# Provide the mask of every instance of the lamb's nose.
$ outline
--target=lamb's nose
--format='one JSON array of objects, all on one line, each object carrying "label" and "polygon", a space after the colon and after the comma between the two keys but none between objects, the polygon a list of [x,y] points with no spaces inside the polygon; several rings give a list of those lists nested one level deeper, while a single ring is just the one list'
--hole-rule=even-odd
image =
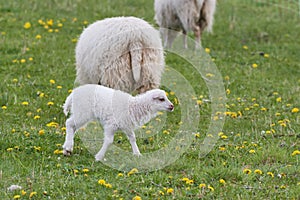
[{"label": "lamb's nose", "polygon": [[170,106],[169,104],[169,108],[172,112],[174,108],[174,105],[171,104]]}]

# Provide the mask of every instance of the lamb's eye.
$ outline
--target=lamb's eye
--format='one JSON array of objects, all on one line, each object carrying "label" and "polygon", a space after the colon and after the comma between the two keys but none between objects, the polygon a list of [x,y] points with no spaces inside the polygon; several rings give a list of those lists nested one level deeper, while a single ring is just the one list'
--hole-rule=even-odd
[{"label": "lamb's eye", "polygon": [[159,102],[160,100],[162,102],[166,100],[163,98],[159,98]]}]

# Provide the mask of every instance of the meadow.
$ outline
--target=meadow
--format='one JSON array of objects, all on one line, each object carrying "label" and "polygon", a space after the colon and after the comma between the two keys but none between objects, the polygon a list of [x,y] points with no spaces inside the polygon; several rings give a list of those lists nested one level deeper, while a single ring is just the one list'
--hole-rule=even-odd
[{"label": "meadow", "polygon": [[[84,28],[94,21],[113,16],[132,16],[141,17],[157,28],[154,19],[153,1],[141,0],[108,1],[52,0],[46,1],[28,0],[24,1],[12,0],[8,1],[0,0],[0,178],[0,199],[187,199],[300,199],[300,35],[300,8],[297,1],[256,1],[228,0],[218,1],[213,34],[204,33],[202,40],[203,49],[209,55],[221,74],[226,96],[226,111],[217,115],[227,118],[221,132],[215,133],[219,138],[210,152],[205,156],[199,158],[199,149],[204,139],[214,133],[206,133],[211,119],[211,110],[210,93],[203,78],[194,73],[190,63],[173,53],[166,52],[166,65],[181,73],[192,86],[197,95],[189,98],[200,113],[200,123],[195,125],[192,143],[178,159],[159,170],[142,170],[133,166],[129,169],[119,170],[95,161],[93,155],[80,137],[76,136],[74,154],[70,157],[62,156],[62,145],[64,141],[66,119],[61,108],[65,99],[73,88],[76,73],[75,68],[75,48],[78,37]],[[167,115],[166,122],[158,134],[136,139],[142,153],[153,152],[167,145],[177,133],[182,122],[180,118],[181,110],[177,92],[169,90],[168,94],[175,106],[175,111]],[[129,142],[121,132],[115,135],[115,142],[118,147],[130,152]],[[146,135],[151,132],[151,126],[145,126],[138,132]],[[13,184],[21,186],[19,190],[10,191],[6,189]],[[159,126],[160,118],[154,122]]]}]

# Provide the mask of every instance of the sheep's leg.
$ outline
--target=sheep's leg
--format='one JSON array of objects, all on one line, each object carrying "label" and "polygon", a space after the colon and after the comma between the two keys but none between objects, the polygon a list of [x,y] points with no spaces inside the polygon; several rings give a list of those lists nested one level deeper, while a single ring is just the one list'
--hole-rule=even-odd
[{"label": "sheep's leg", "polygon": [[177,35],[177,32],[173,30],[169,29],[166,31],[168,31],[167,34],[168,34],[167,38],[166,42],[167,40],[167,48],[171,48],[174,41]]},{"label": "sheep's leg", "polygon": [[74,141],[74,137],[76,129],[76,127],[73,119],[71,116],[66,122],[66,134],[65,141],[63,147],[63,154],[67,156],[71,155],[71,154],[73,150]]},{"label": "sheep's leg", "polygon": [[111,129],[104,128],[104,141],[101,149],[100,150],[95,156],[96,161],[98,161],[103,160],[103,159],[108,148],[113,142],[114,136],[114,131],[110,130]]},{"label": "sheep's leg", "polygon": [[138,147],[136,143],[136,139],[135,134],[132,130],[131,132],[126,132],[126,134],[130,142],[132,149],[134,155],[140,156],[141,154]]},{"label": "sheep's leg", "polygon": [[183,40],[184,48],[187,49],[188,48],[187,41],[187,32],[185,31],[183,31]]},{"label": "sheep's leg", "polygon": [[201,31],[199,26],[197,25],[195,25],[193,30],[194,32],[195,39],[196,41],[195,45],[195,49],[199,49],[201,45],[201,40],[200,42],[201,38]]}]

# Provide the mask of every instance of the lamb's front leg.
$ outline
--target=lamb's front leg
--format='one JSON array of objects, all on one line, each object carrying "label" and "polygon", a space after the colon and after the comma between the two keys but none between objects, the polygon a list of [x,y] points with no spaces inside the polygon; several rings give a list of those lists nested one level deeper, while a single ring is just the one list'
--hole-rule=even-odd
[{"label": "lamb's front leg", "polygon": [[134,131],[127,131],[126,134],[130,142],[132,149],[134,155],[141,156],[141,154],[138,147],[136,143],[136,139]]},{"label": "lamb's front leg", "polygon": [[98,153],[97,153],[95,157],[96,161],[98,161],[103,160],[103,159],[108,148],[113,142],[114,136],[114,131],[110,129],[106,128],[104,128],[104,141],[102,147]]}]

